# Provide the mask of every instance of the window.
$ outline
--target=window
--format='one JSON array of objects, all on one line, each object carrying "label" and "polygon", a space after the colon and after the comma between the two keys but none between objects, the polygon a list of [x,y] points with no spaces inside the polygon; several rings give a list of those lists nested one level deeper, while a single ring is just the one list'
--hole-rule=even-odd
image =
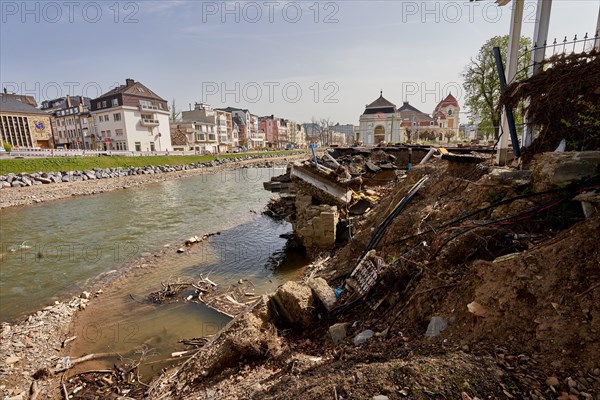
[{"label": "window", "polygon": [[103,108],[107,107],[107,101],[102,101],[102,106]]},{"label": "window", "polygon": [[115,98],[111,100],[113,101],[111,102],[113,107],[117,107],[119,104],[118,105],[118,100],[119,99]]},{"label": "window", "polygon": [[111,137],[111,131],[109,130],[106,131],[106,136],[109,137]]},{"label": "window", "polygon": [[196,136],[196,140],[199,141],[205,141],[205,134],[203,133],[197,133]]},{"label": "window", "polygon": [[115,132],[116,135],[123,135],[123,129],[116,129]]},{"label": "window", "polygon": [[150,151],[155,151],[155,144],[154,142],[150,142]]},{"label": "window", "polygon": [[209,141],[215,141],[216,139],[216,135],[214,133],[210,133],[209,136]]},{"label": "window", "polygon": [[141,87],[139,87],[137,88],[140,93],[144,93],[144,89]]},{"label": "window", "polygon": [[115,113],[114,115],[113,113],[113,118],[115,122],[120,121],[121,121],[121,114],[119,113]]},{"label": "window", "polygon": [[135,142],[135,151],[141,151],[141,142]]},{"label": "window", "polygon": [[448,115],[452,115],[453,111],[452,109],[448,109]]},{"label": "window", "polygon": [[101,135],[102,137],[106,137],[106,131],[101,131]]},{"label": "window", "polygon": [[97,105],[97,109],[99,109],[103,106],[101,106],[101,102],[98,102]]}]

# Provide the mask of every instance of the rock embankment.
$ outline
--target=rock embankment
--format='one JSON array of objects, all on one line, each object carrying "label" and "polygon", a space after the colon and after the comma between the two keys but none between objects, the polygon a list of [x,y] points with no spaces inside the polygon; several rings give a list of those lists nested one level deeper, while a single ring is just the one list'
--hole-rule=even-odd
[{"label": "rock embankment", "polygon": [[[197,175],[250,166],[270,168],[287,165],[288,161],[307,157],[304,154],[279,156],[275,155],[255,156],[245,156],[216,160],[206,163],[200,163],[172,166],[157,166],[97,169],[93,170],[45,173],[34,173],[8,174],[0,176],[0,183],[3,187],[0,196],[0,209],[11,207],[33,204],[78,196],[90,195],[155,183]],[[43,184],[49,178],[53,183]],[[23,184],[24,178],[31,185]]]},{"label": "rock embankment", "polygon": [[[40,185],[81,181],[106,179],[138,175],[146,175],[166,173],[204,168],[214,167],[225,164],[251,160],[275,157],[271,155],[262,156],[257,155],[218,159],[209,162],[201,163],[195,163],[180,165],[165,165],[137,167],[132,166],[125,168],[94,168],[93,170],[53,172],[42,172],[28,173],[24,172],[17,174],[13,173],[9,173],[5,175],[0,175],[0,188],[21,187]],[[267,162],[265,166],[270,167],[270,163]]]}]

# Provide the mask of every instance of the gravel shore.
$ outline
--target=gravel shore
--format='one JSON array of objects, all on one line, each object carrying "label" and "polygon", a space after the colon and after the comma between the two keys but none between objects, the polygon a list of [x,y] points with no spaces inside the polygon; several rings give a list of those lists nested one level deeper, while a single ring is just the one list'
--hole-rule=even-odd
[{"label": "gravel shore", "polygon": [[265,167],[286,166],[290,161],[307,158],[306,154],[269,157],[226,163],[217,166],[157,174],[124,176],[115,178],[96,180],[91,180],[59,183],[55,184],[5,188],[0,191],[0,209],[28,205],[77,196],[91,195],[101,193],[130,188],[147,184],[157,183],[170,180],[227,170],[231,170],[246,166],[261,166]]}]

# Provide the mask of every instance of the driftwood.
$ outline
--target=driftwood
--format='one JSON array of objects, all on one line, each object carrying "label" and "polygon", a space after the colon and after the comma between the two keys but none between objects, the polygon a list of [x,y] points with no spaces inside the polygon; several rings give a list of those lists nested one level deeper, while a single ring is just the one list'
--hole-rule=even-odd
[{"label": "driftwood", "polygon": [[103,358],[107,358],[114,357],[120,355],[117,353],[92,353],[87,355],[71,360],[68,364],[61,367],[52,369],[51,371],[53,374],[57,374],[66,371],[70,369],[76,365],[88,361]]},{"label": "driftwood", "polygon": [[[231,286],[226,289],[222,289],[217,283],[213,281],[207,276],[200,275],[200,279],[194,282],[190,281],[185,282],[177,281],[176,283],[166,282],[161,282],[162,289],[158,291],[150,293],[148,297],[150,301],[157,303],[184,301],[203,303],[208,307],[225,315],[232,318],[244,311],[261,297],[254,292],[255,288],[254,284],[250,281],[241,279],[237,284]],[[192,295],[189,289],[195,289]]]}]

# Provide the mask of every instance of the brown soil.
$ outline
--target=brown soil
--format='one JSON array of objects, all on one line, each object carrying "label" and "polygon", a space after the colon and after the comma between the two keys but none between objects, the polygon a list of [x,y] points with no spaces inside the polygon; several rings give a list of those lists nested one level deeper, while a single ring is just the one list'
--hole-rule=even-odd
[{"label": "brown soil", "polygon": [[[431,178],[390,226],[377,250],[391,266],[367,301],[337,311],[328,317],[321,311],[318,323],[300,332],[278,331],[283,352],[276,356],[246,357],[239,352],[226,361],[229,368],[203,375],[192,360],[178,372],[173,370],[157,380],[148,398],[195,398],[368,399],[381,394],[389,398],[434,399],[589,399],[600,398],[600,309],[600,249],[598,236],[600,215],[584,220],[579,202],[572,202],[564,192],[534,195],[519,182],[500,182],[490,174],[490,167],[436,161],[414,168],[404,180],[377,189],[382,199],[373,210],[355,222],[356,233],[352,241],[331,254],[332,258],[317,274],[327,278],[331,286],[340,287],[342,277],[354,268],[372,234],[414,183],[427,174]],[[327,329],[337,322],[348,322],[351,326],[346,340],[336,346],[329,340]],[[438,337],[425,338],[427,327],[432,316],[443,317],[448,326]],[[352,337],[366,329],[373,329],[377,336],[359,347],[353,346]],[[477,302],[481,317],[471,313],[466,305]],[[492,203],[524,195],[525,197],[488,208]],[[370,306],[382,299],[381,305],[374,311]]]}]

